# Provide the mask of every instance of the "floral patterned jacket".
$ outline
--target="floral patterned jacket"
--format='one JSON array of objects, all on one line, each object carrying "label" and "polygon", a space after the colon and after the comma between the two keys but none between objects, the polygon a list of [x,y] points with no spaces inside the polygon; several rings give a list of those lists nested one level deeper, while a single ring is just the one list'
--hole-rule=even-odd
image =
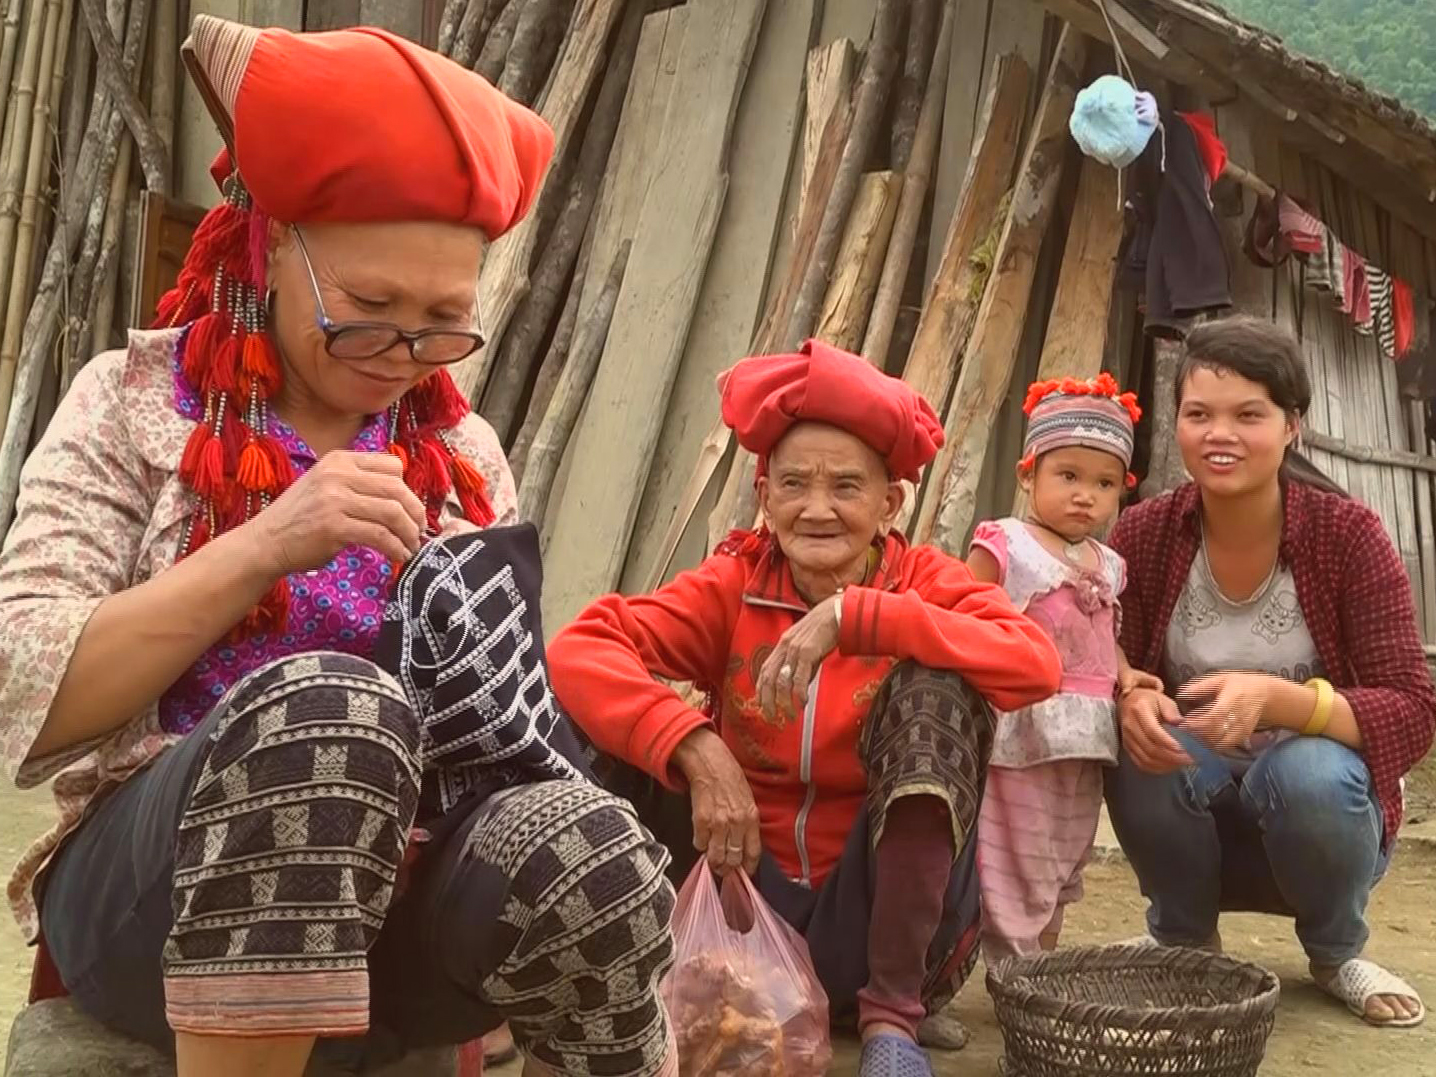
[{"label": "floral patterned jacket", "polygon": [[[91,804],[161,753],[177,738],[160,729],[157,700],[120,729],[98,741],[39,759],[28,758],[82,631],[95,609],[106,597],[155,577],[173,564],[194,499],[175,472],[192,425],[175,410],[173,367],[178,330],[132,331],[127,348],[101,354],[81,370],[22,473],[16,516],[0,556],[0,760],[19,787],[34,787],[53,777],[59,822],[24,853],[8,885],[8,896],[16,918],[29,941],[39,933],[34,881],[67,833],[76,827]],[[474,461],[488,481],[499,524],[516,520],[515,486],[496,436],[488,425],[472,414],[450,434],[456,449]],[[460,513],[456,500],[444,511],[443,523]]]}]

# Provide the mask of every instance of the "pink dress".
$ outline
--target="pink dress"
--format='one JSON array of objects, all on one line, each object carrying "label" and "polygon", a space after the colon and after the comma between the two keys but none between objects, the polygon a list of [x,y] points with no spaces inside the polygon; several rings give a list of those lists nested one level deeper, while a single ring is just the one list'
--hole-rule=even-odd
[{"label": "pink dress", "polygon": [[1120,610],[1117,599],[1125,583],[1125,563],[1116,552],[1094,541],[1101,567],[1093,572],[1058,559],[1042,546],[1022,522],[1011,518],[979,525],[972,545],[990,552],[999,565],[999,579],[1016,606],[1044,628],[1053,639],[1063,659],[1064,677],[1057,695],[1017,712],[1000,712],[979,820],[978,859],[984,918],[984,948],[990,959],[1037,951],[1042,933],[1060,926],[1061,908],[1082,896],[1082,873],[1095,835],[1102,799],[1102,766],[1116,763],[1118,743],[1114,698],[1118,668],[1117,633]]}]

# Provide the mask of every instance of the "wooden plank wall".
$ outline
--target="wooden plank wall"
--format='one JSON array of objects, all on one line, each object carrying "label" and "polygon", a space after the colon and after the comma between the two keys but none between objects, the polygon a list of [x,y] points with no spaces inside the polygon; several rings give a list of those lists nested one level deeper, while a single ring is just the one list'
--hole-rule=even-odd
[{"label": "wooden plank wall", "polygon": [[[655,454],[655,465],[643,497],[622,582],[624,590],[642,590],[657,569],[663,538],[698,460],[704,439],[717,417],[716,377],[747,350],[757,324],[771,266],[761,261],[775,244],[782,206],[802,122],[801,93],[807,53],[813,34],[814,0],[786,0],[768,5],[735,123],[728,197]],[[679,552],[690,561],[702,558],[702,548]]]},{"label": "wooden plank wall", "polygon": [[[1313,393],[1307,428],[1341,440],[1351,446],[1432,452],[1398,389],[1396,364],[1382,356],[1374,338],[1356,334],[1348,317],[1336,311],[1330,297],[1304,286],[1301,267],[1295,259],[1274,272],[1259,269],[1255,289],[1250,264],[1240,249],[1240,230],[1228,230],[1239,307],[1271,316],[1300,335],[1308,361]],[[1436,249],[1359,191],[1318,162],[1282,141],[1278,125],[1256,113],[1236,107],[1219,112],[1219,128],[1233,159],[1278,188],[1306,200],[1347,245],[1428,295],[1436,283]],[[1380,515],[1408,571],[1419,618],[1427,643],[1436,642],[1436,503],[1432,475],[1408,468],[1356,461],[1314,448],[1307,454],[1326,474]],[[1251,196],[1244,198],[1243,224],[1254,206]]]},{"label": "wooden plank wall", "polygon": [[1029,116],[1034,111],[1038,94],[1045,82],[1044,43],[1045,9],[1031,0],[957,0],[956,25],[958,29],[951,52],[942,133],[932,193],[933,210],[925,283],[936,275],[948,226],[956,207],[966,169],[969,152],[993,66],[1004,53],[1020,53],[1035,74],[1030,91]]}]

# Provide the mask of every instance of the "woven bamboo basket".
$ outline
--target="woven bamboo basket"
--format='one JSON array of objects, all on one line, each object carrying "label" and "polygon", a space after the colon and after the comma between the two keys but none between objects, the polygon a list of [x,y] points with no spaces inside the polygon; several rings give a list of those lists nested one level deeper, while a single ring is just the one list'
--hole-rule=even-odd
[{"label": "woven bamboo basket", "polygon": [[1067,949],[1037,956],[1008,959],[987,972],[987,983],[1004,1037],[1006,1077],[1146,1077],[1150,1075],[1201,1077],[1249,1077],[1258,1071],[1273,1024],[1279,993],[1279,980],[1265,969],[1205,951],[1137,945]]}]

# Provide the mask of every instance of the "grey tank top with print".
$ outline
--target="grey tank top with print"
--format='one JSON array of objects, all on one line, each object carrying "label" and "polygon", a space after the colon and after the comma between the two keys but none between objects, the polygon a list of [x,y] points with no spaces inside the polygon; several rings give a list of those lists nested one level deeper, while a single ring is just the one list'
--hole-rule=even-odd
[{"label": "grey tank top with print", "polygon": [[[1231,602],[1213,582],[1204,557],[1199,554],[1194,560],[1166,633],[1163,678],[1170,694],[1208,673],[1238,670],[1264,672],[1298,683],[1323,675],[1322,665],[1298,601],[1294,579],[1290,568],[1282,563],[1259,593],[1244,603]],[[1237,761],[1248,760],[1293,733],[1288,730],[1264,730],[1256,732],[1246,746],[1224,753]]]}]

